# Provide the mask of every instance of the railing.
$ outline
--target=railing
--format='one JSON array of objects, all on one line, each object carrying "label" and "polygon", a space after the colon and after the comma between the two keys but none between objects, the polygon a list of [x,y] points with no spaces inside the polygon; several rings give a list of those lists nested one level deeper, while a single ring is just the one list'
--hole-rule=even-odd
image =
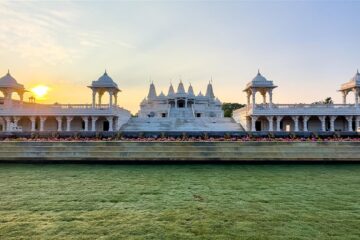
[{"label": "railing", "polygon": [[[273,104],[271,107],[270,104],[256,104],[255,109],[265,109],[274,108],[272,109],[281,108],[348,108],[355,107],[355,105],[353,104]],[[252,104],[248,107],[252,108]]]}]

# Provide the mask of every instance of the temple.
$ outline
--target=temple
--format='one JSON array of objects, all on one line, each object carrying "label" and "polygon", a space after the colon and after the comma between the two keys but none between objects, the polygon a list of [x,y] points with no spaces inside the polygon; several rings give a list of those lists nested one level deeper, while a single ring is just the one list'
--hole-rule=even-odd
[{"label": "temple", "polygon": [[[234,132],[238,131],[289,132],[347,132],[360,131],[360,108],[359,104],[360,86],[360,75],[358,71],[349,81],[341,85],[339,90],[343,98],[342,104],[335,104],[331,102],[319,102],[311,104],[278,104],[273,102],[273,95],[277,86],[259,72],[245,87],[243,91],[247,97],[247,103],[244,107],[234,111],[232,118],[224,118],[221,101],[215,96],[212,81],[208,82],[205,94],[199,93],[195,94],[193,87],[189,85],[186,92],[184,84],[180,81],[175,92],[173,85],[171,84],[166,95],[162,92],[158,95],[154,83],[150,84],[148,94],[140,104],[140,109],[136,117],[131,117],[130,112],[118,105],[118,95],[121,91],[116,83],[106,72],[87,87],[91,90],[91,104],[37,104],[31,96],[28,101],[24,101],[24,96],[29,91],[9,73],[0,78],[0,92],[4,95],[0,99],[0,132],[68,132],[72,131],[99,132],[131,131],[136,132],[152,131],[157,132],[176,131],[185,132],[189,131],[200,132]],[[353,103],[348,103],[347,99],[350,92],[354,97]],[[256,102],[256,94],[262,95],[262,102]],[[108,103],[103,105],[102,101],[103,97],[108,97]],[[18,95],[18,99],[14,99],[13,95]]]},{"label": "temple", "polygon": [[[267,79],[258,72],[254,79],[247,84],[244,91],[247,95],[247,105],[240,109],[234,111],[233,116],[236,122],[242,125],[246,131],[266,131],[307,132],[312,131],[312,132],[357,131],[359,130],[360,112],[359,104],[360,82],[360,73],[357,71],[353,78],[348,82],[341,85],[340,91],[343,97],[343,104],[325,103],[301,104],[274,104],[272,100],[273,91],[276,87],[273,82]],[[347,95],[353,91],[354,99],[354,104],[347,104]],[[262,103],[256,103],[256,94],[261,94],[263,98]]]},{"label": "temple", "polygon": [[213,88],[212,81],[208,82],[205,95],[201,91],[196,95],[191,83],[186,91],[183,83],[180,79],[176,92],[171,83],[166,95],[162,92],[158,95],[154,83],[150,84],[148,95],[143,100],[140,105],[140,110],[138,113],[138,118],[131,119],[128,124],[124,125],[124,130],[133,131],[235,131],[242,130],[241,126],[229,118],[224,118],[221,101],[215,96]]}]

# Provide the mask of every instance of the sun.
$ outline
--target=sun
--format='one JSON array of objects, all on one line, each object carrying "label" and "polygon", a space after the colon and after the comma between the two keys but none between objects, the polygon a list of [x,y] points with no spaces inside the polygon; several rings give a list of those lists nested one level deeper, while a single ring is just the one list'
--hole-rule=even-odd
[{"label": "sun", "polygon": [[50,88],[48,86],[42,85],[38,85],[31,89],[31,92],[34,93],[35,96],[37,100],[45,99],[46,96]]}]

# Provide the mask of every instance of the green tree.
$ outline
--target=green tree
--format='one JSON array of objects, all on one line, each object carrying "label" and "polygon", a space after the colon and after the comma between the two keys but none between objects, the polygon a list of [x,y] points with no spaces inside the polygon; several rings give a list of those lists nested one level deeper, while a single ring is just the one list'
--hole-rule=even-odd
[{"label": "green tree", "polygon": [[244,104],[236,103],[223,103],[222,105],[222,109],[224,112],[224,117],[232,117],[233,111],[237,109],[241,108],[245,106]]}]

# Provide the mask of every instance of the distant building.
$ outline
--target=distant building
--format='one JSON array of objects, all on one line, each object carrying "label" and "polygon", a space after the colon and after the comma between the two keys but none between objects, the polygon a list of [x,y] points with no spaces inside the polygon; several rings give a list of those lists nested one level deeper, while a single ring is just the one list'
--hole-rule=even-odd
[{"label": "distant building", "polygon": [[[247,95],[247,106],[234,111],[233,116],[236,122],[240,123],[246,131],[293,131],[295,132],[302,131],[306,132],[311,131],[328,131],[332,132],[337,131],[354,131],[359,129],[360,115],[359,101],[360,85],[360,74],[358,70],[354,77],[348,82],[341,85],[340,91],[343,95],[343,104],[274,104],[272,100],[273,91],[276,87],[272,81],[268,80],[258,72],[254,79],[247,84],[244,91]],[[349,92],[353,92],[354,98],[354,104],[347,104],[346,99]],[[256,103],[256,93],[261,93],[263,99],[262,103]]]},{"label": "distant building", "polygon": [[171,83],[167,95],[162,92],[157,96],[155,85],[151,82],[148,95],[141,103],[138,116],[144,118],[148,117],[149,118],[155,117],[160,118],[202,118],[223,118],[222,104],[219,99],[215,97],[212,85],[210,81],[204,96],[201,92],[197,95],[195,95],[192,85],[190,84],[186,92],[182,81],[179,82],[176,93]]},{"label": "distant building", "polygon": [[239,131],[243,130],[240,125],[236,123],[230,118],[224,118],[224,114],[222,110],[222,104],[220,100],[216,98],[213,90],[213,86],[211,82],[208,83],[205,95],[201,93],[195,95],[193,88],[190,83],[187,92],[181,80],[178,86],[176,92],[171,84],[166,95],[162,92],[158,95],[156,91],[155,85],[151,82],[147,97],[141,102],[138,114],[138,118],[132,118],[128,123],[124,125],[123,130],[128,131],[200,131]]},{"label": "distant building", "polygon": [[[0,90],[4,96],[3,101],[0,101],[0,131],[16,132],[17,131],[28,132],[59,131],[112,131],[119,130],[122,125],[127,122],[130,117],[130,112],[122,108],[117,105],[117,95],[120,91],[116,83],[110,78],[106,72],[89,86],[92,90],[92,104],[43,104],[35,103],[33,97],[30,97],[29,102],[24,102],[23,97],[26,92],[24,86],[20,84],[11,76],[9,72],[0,79]],[[109,93],[109,104],[102,104],[101,101],[104,93]],[[15,100],[12,98],[13,92],[19,95],[20,100]]]}]

